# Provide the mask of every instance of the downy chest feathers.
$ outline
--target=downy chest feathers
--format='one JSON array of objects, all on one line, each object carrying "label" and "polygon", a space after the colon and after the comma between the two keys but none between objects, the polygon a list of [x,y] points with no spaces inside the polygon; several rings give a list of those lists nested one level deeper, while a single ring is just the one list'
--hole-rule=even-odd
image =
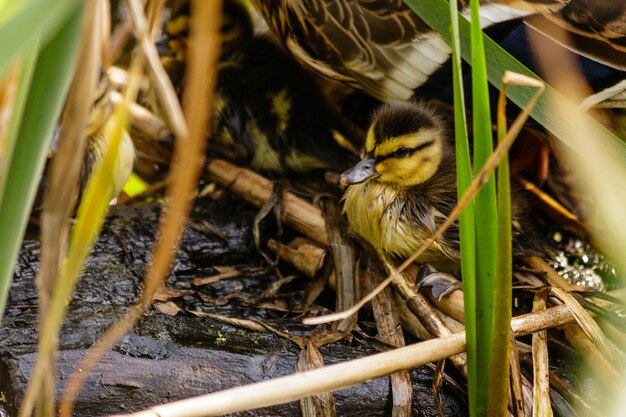
[{"label": "downy chest feathers", "polygon": [[[400,260],[408,258],[433,234],[446,217],[438,208],[415,192],[375,181],[367,181],[360,184],[351,185],[346,191],[344,197],[344,211],[352,228],[375,247],[378,252],[387,257]],[[424,252],[417,261],[421,263],[429,263],[442,272],[458,273],[459,254],[458,247],[458,231],[453,228]]]}]

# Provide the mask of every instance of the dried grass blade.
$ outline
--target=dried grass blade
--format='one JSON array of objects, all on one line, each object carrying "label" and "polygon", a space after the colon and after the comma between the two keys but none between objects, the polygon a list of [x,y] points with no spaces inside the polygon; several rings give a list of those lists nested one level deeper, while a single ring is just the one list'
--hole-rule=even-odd
[{"label": "dried grass blade", "polygon": [[591,341],[580,327],[576,323],[562,326],[566,339],[583,358],[586,363],[591,365],[591,369],[598,378],[596,379],[602,382],[607,381],[610,386],[615,386],[616,381],[622,381],[624,384],[624,378],[615,367],[615,363],[609,361],[596,345]]},{"label": "dried grass blade", "polygon": [[578,324],[588,338],[592,341],[611,363],[618,363],[618,356],[612,344],[606,337],[596,322],[591,316],[569,292],[559,288],[551,287],[551,293],[565,303],[574,316]]},{"label": "dried grass blade", "polygon": [[[393,298],[391,288],[386,288],[372,301],[372,305],[378,333],[378,339],[385,343],[395,347],[405,346],[405,340],[400,326],[400,322]],[[390,375],[390,379],[392,391],[392,416],[397,417],[412,416],[412,396],[413,388],[411,376],[407,370]],[[385,272],[375,265],[376,259],[370,259],[368,266],[368,271],[372,285],[380,283],[385,276]]]},{"label": "dried grass blade", "polygon": [[[161,64],[146,17],[143,11],[143,6],[140,0],[127,0],[128,8],[133,25],[134,32],[147,62],[151,77],[156,89],[157,95],[163,107],[164,112],[167,117],[173,131],[177,137],[181,138],[190,136],[185,118],[174,88],[167,74]],[[221,1],[215,1],[216,6],[221,6]],[[194,56],[190,49],[189,56]],[[205,56],[202,52],[198,51],[198,54]],[[204,87],[198,91],[206,91]],[[221,13],[216,13],[216,16],[221,16]],[[189,64],[191,68],[192,57]],[[189,84],[193,84],[190,80]]]},{"label": "dried grass blade", "polygon": [[[553,415],[550,400],[549,365],[548,358],[547,335],[546,330],[542,330],[533,334],[532,339],[533,372],[534,376],[533,411],[533,417],[550,417]],[[546,292],[541,292],[536,294],[533,302],[533,312],[545,310],[547,294]]]},{"label": "dried grass blade", "polygon": [[510,335],[511,339],[510,362],[511,376],[510,387],[511,407],[513,416],[518,417],[525,417],[525,403],[523,387],[523,376],[521,372],[518,349],[516,345],[516,340],[512,330]]},{"label": "dried grass blade", "polygon": [[[334,397],[332,393],[324,393],[318,395],[304,398],[300,400],[300,407],[303,417],[334,417],[336,414]],[[301,349],[296,367],[296,372],[302,372],[321,368],[325,365],[323,357],[315,343],[309,341]]]}]

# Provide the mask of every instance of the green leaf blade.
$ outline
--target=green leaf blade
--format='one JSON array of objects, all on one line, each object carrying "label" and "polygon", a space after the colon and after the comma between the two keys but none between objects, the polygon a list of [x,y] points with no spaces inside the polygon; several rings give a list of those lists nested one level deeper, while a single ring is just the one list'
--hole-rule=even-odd
[{"label": "green leaf blade", "polygon": [[3,310],[17,257],[44,164],[49,145],[71,78],[76,57],[80,28],[81,7],[76,7],[58,31],[42,49],[37,59],[17,136],[11,160],[7,162],[7,179],[0,205],[0,228],[3,232],[3,238],[0,242],[0,315]]}]

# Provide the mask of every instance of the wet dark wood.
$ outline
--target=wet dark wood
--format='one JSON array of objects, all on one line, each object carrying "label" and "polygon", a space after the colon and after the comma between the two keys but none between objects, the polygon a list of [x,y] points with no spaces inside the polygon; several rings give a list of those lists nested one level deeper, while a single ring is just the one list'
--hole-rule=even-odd
[{"label": "wet dark wood", "polygon": [[[103,360],[80,393],[74,415],[83,417],[100,416],[142,409],[149,406],[293,373],[300,349],[291,342],[270,333],[255,333],[183,312],[173,317],[152,310]],[[167,286],[195,291],[173,301],[181,308],[243,318],[259,318],[278,328],[305,337],[312,329],[301,326],[298,319],[285,313],[247,306],[242,300],[256,298],[278,278],[272,273],[258,271],[265,263],[252,244],[251,225],[256,211],[237,200],[228,198],[218,202],[204,199],[195,206],[192,217],[195,221],[208,218],[219,231],[219,235],[208,235],[189,227]],[[108,326],[114,322],[137,297],[145,264],[148,260],[157,223],[158,205],[114,208],[83,274],[62,331],[58,378],[61,388],[87,349]],[[0,417],[3,407],[9,417],[14,416],[36,357],[36,293],[32,284],[38,268],[39,243],[27,237],[22,249],[0,333]],[[335,393],[337,416],[389,416],[391,404],[389,378],[382,378]],[[431,392],[432,370],[423,367],[412,372],[414,392],[413,415],[436,416],[437,412]],[[358,343],[342,341],[325,346],[320,350],[327,365],[374,353],[373,349]],[[198,287],[192,286],[191,279],[218,274],[214,266],[231,266],[242,272],[241,276]],[[293,403],[236,414],[244,416],[295,416],[300,414],[298,404]],[[444,388],[444,408],[448,416],[467,415],[465,404],[448,388]],[[297,294],[307,285],[307,278],[301,277],[281,289],[281,293]],[[297,306],[297,296],[279,297],[282,306]],[[326,305],[331,308],[334,303],[331,296]]]}]

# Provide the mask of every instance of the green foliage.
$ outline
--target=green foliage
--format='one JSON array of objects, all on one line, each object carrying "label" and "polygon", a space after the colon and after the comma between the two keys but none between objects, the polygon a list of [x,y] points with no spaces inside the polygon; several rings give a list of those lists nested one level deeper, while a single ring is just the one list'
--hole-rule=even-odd
[{"label": "green foliage", "polygon": [[[470,154],[464,95],[458,20],[458,6],[456,1],[450,2],[452,54],[455,130],[456,163],[457,173],[457,193],[459,202],[469,187],[472,180],[472,168]],[[466,327],[470,329],[476,329],[476,272],[475,209],[473,200],[459,215],[460,242],[461,250],[461,268],[464,281],[465,311],[465,319]],[[468,361],[468,384],[470,404],[470,409],[476,409],[477,370],[475,361],[477,344],[475,331],[466,331],[466,349],[468,357],[473,359]]]},{"label": "green foliage", "polygon": [[[0,228],[3,232],[3,238],[0,242],[0,315],[3,311],[14,266],[42,171],[51,137],[67,91],[74,66],[79,35],[81,3],[75,0],[68,0],[60,2],[50,0],[38,1],[32,0],[0,26],[0,70],[3,74],[20,57],[21,76],[16,104],[12,116],[6,150],[10,151],[3,156],[0,174],[4,184],[0,198]],[[36,45],[42,45],[40,51]]]},{"label": "green foliage", "polygon": [[[475,409],[471,410],[473,415],[485,416],[489,407],[489,402],[494,399],[489,379],[491,370],[493,337],[493,316],[501,313],[494,311],[493,297],[495,284],[496,260],[498,249],[498,226],[495,181],[492,175],[475,197],[476,263],[476,291],[475,295],[476,321],[475,328],[471,329],[476,334],[476,357],[467,359],[476,361],[476,371]],[[478,173],[493,152],[493,143],[486,63],[480,19],[478,0],[471,0],[471,42],[473,129],[473,148],[474,174]]]},{"label": "green foliage", "polygon": [[[508,155],[501,160],[498,168],[496,177],[497,185],[497,252],[494,285],[492,296],[493,300],[492,338],[490,348],[491,356],[489,366],[489,385],[490,390],[487,407],[487,415],[506,415],[507,409],[509,386],[509,363],[511,345],[510,340],[510,327],[512,303],[512,229],[510,180]],[[506,106],[506,100],[503,90],[498,104],[497,125],[498,144],[502,143],[507,133]]]}]

